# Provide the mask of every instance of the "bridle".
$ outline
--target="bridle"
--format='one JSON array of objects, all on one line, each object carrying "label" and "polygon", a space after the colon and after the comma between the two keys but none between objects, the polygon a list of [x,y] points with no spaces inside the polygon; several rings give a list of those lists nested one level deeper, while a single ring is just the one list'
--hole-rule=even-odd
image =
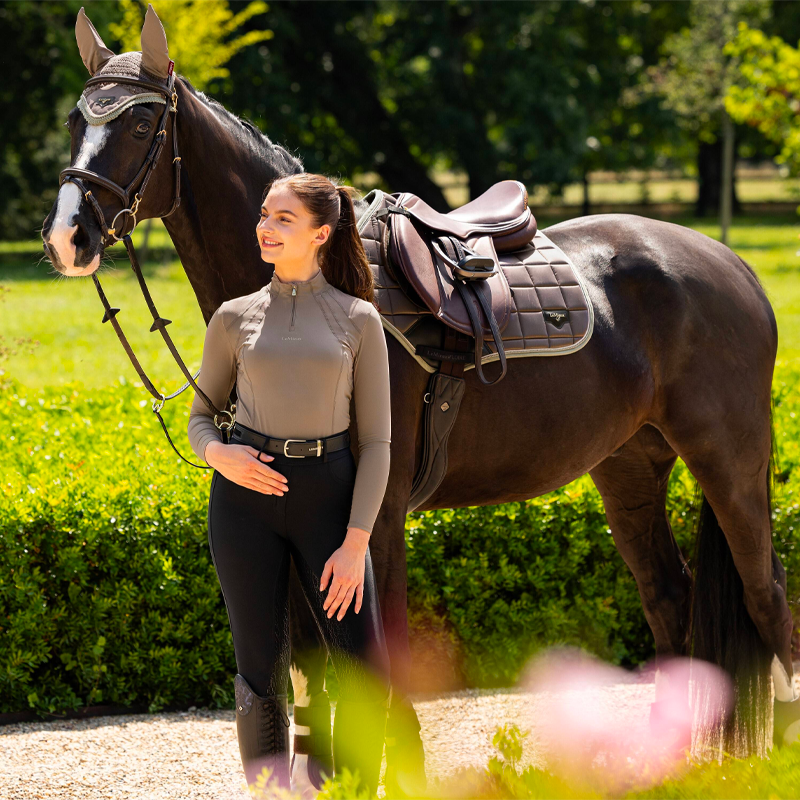
[{"label": "bridle", "polygon": [[[165,94],[166,103],[148,153],[141,167],[131,182],[124,188],[108,178],[88,169],[70,166],[61,171],[59,185],[69,180],[77,185],[92,207],[101,227],[104,246],[110,246],[133,232],[137,223],[136,216],[142,197],[165,144],[167,136],[167,121],[169,113],[173,111],[173,156],[175,192],[171,208],[167,213],[159,216],[163,218],[173,213],[180,204],[180,181],[181,159],[178,152],[177,123],[177,93],[174,88],[174,73],[170,72],[168,84],[164,85],[132,76],[106,73],[96,75],[87,80],[84,88],[101,83],[124,83],[133,84]],[[102,210],[91,191],[86,190],[81,179],[88,180],[99,184],[118,196],[124,206],[114,217],[109,228],[106,223]],[[130,215],[133,223],[131,230],[121,236],[117,236],[116,225],[119,216]],[[141,181],[140,189],[135,193],[131,205],[131,193]]]},{"label": "bridle", "polygon": [[[69,180],[77,186],[93,210],[101,229],[104,247],[111,246],[117,241],[123,241],[133,270],[154,321],[149,331],[159,331],[187,381],[181,389],[167,396],[157,390],[142,368],[123,332],[116,317],[120,309],[111,307],[94,272],[92,277],[105,311],[102,321],[111,323],[134,368],[153,397],[152,409],[158,417],[167,438],[176,453],[191,466],[208,470],[212,467],[191,463],[179,452],[172,441],[160,412],[166,401],[175,398],[191,385],[214,415],[214,424],[223,433],[223,437],[228,437],[235,421],[235,403],[230,403],[230,409],[219,410],[195,382],[200,370],[192,377],[165,327],[172,322],[160,316],[149,292],[130,237],[137,224],[136,216],[144,192],[166,142],[168,116],[173,113],[173,131],[174,198],[170,210],[160,218],[171,215],[180,205],[180,180],[181,160],[178,150],[177,126],[178,96],[174,86],[173,62],[170,61],[167,86],[144,79],[109,73],[95,75],[86,81],[85,87],[99,83],[128,83],[156,91],[164,95],[166,102],[156,133],[144,162],[134,178],[125,188],[94,171],[71,166],[61,170],[59,186]],[[86,188],[83,181],[91,181],[108,189],[121,199],[123,207],[113,218],[111,228],[107,226],[103,212],[92,191]],[[133,221],[132,229],[118,237],[116,229],[117,219],[123,218],[123,232],[127,224],[127,215]],[[138,184],[138,189],[131,200],[131,195]]]}]

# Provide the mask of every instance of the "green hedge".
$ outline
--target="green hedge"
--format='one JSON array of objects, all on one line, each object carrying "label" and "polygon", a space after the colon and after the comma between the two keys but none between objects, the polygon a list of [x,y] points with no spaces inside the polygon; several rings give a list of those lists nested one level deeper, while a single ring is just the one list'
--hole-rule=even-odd
[{"label": "green hedge", "polygon": [[[78,383],[31,393],[7,375],[0,378],[0,454],[3,466],[0,534],[0,712],[31,710],[54,713],[87,705],[146,706],[153,710],[175,705],[231,706],[235,662],[227,618],[207,545],[207,502],[211,472],[190,468],[169,448],[142,387],[119,382],[103,391],[86,392]],[[528,502],[408,515],[409,603],[413,611],[443,616],[461,645],[467,679],[475,685],[508,684],[535,649],[556,642],[578,643],[616,663],[636,664],[652,656],[652,642],[632,578],[614,547],[596,490],[587,477],[563,489]],[[775,381],[776,418],[782,479],[776,498],[776,546],[790,574],[790,595],[797,598],[800,579],[795,530],[800,506],[794,502],[799,458],[797,370],[782,366]],[[679,462],[670,485],[672,522],[681,546],[690,551],[692,480]],[[189,405],[173,401],[165,410],[166,422],[185,453],[191,456],[185,436]]]}]

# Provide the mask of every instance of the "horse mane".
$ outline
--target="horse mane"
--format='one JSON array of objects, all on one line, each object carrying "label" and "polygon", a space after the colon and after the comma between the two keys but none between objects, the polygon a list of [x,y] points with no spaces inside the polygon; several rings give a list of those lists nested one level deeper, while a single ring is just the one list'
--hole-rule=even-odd
[{"label": "horse mane", "polygon": [[[241,118],[231,112],[218,101],[195,88],[188,79],[182,76],[177,76],[191,93],[206,106],[242,145],[249,148],[255,159],[270,164],[275,174],[280,176],[305,172],[302,161],[285,147],[275,143],[249,120]],[[368,205],[361,192],[352,197],[357,220],[361,218]]]},{"label": "horse mane", "polygon": [[277,175],[302,173],[304,169],[301,159],[281,145],[275,143],[249,120],[238,117],[226,108],[220,102],[194,87],[186,77],[181,75],[177,77],[195,97],[205,105],[242,145],[246,147],[260,160],[269,163]]}]

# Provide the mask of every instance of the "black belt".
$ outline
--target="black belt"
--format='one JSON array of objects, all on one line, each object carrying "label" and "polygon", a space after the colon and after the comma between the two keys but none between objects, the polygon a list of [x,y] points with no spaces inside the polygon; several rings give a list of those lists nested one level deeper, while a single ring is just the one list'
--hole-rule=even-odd
[{"label": "black belt", "polygon": [[285,439],[267,436],[245,426],[237,421],[234,425],[231,434],[230,441],[245,444],[258,448],[260,452],[265,452],[279,454],[289,457],[321,457],[326,461],[327,454],[350,447],[350,437],[349,430],[330,436],[317,439]]}]

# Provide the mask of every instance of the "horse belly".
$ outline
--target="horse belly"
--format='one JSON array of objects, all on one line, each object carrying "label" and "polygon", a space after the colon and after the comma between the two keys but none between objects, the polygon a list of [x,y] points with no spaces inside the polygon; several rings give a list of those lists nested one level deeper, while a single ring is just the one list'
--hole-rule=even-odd
[{"label": "horse belly", "polygon": [[506,378],[491,388],[479,383],[472,370],[466,373],[467,384],[458,417],[448,443],[448,472],[435,493],[421,509],[493,504],[527,499],[552,491],[582,476],[624,444],[644,423],[653,394],[653,382],[649,364],[637,342],[625,347],[614,341],[610,330],[599,325],[584,349],[566,356],[510,358]]}]

